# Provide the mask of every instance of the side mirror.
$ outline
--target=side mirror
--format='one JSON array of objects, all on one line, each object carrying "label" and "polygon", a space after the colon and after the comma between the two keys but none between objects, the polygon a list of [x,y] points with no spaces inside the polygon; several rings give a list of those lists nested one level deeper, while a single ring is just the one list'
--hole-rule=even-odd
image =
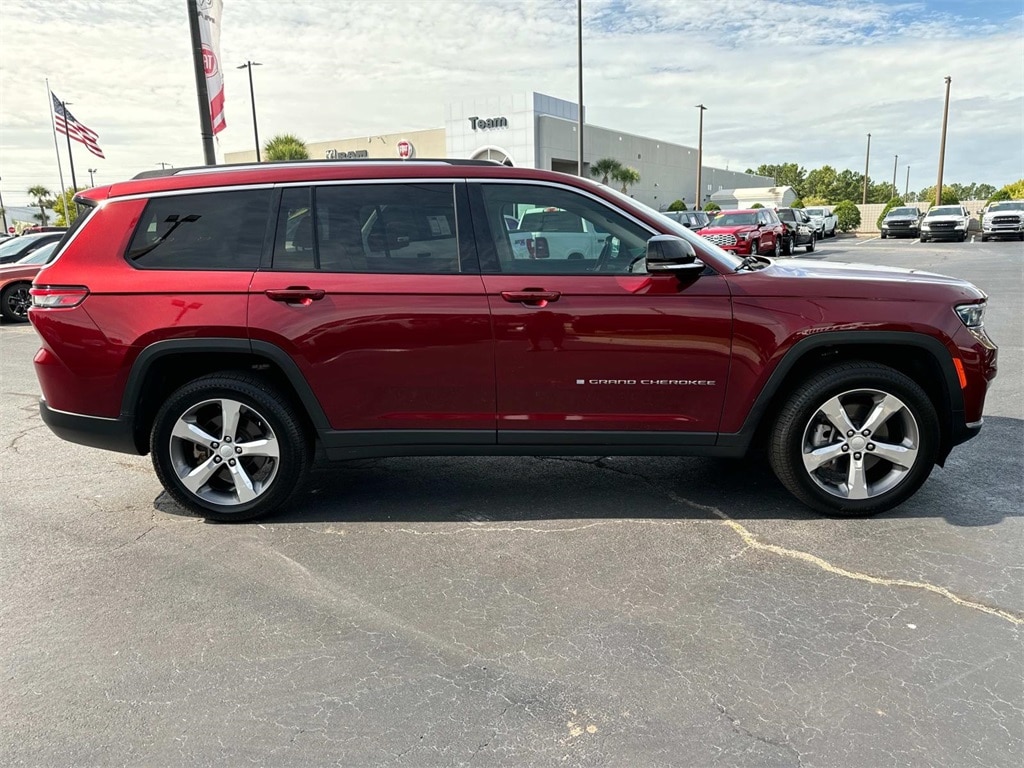
[{"label": "side mirror", "polygon": [[705,267],[704,263],[697,258],[693,246],[688,242],[680,238],[669,235],[656,235],[648,240],[646,256],[646,268],[649,273],[673,273],[679,275],[696,275],[703,271]]}]

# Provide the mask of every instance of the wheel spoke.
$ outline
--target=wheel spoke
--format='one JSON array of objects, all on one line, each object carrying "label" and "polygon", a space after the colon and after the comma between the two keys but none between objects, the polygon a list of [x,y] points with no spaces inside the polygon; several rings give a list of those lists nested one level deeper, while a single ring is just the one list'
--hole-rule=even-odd
[{"label": "wheel spoke", "polygon": [[910,470],[916,462],[918,452],[917,447],[883,443],[876,442],[874,444],[874,448],[870,453],[895,465]]},{"label": "wheel spoke", "polygon": [[852,499],[865,499],[869,498],[869,491],[863,459],[859,460],[851,458],[848,471],[847,484],[847,498]]},{"label": "wheel spoke", "polygon": [[246,472],[240,463],[237,462],[229,467],[239,504],[251,501],[256,498],[258,494],[251,479]]},{"label": "wheel spoke", "polygon": [[215,462],[212,456],[201,464],[193,468],[183,476],[179,476],[181,481],[193,494],[199,495],[201,490],[223,465]]},{"label": "wheel spoke", "polygon": [[212,436],[199,428],[196,424],[179,419],[175,424],[172,432],[172,436],[192,443],[195,443],[207,448],[213,443],[217,441],[217,438]]},{"label": "wheel spoke", "polygon": [[813,472],[823,465],[844,455],[842,451],[842,442],[818,448],[803,454],[803,462],[805,467],[808,472]]},{"label": "wheel spoke", "polygon": [[887,422],[889,418],[904,408],[904,404],[897,398],[891,395],[887,394],[877,402],[862,426],[862,429],[868,430],[872,433],[877,432],[879,428]]},{"label": "wheel spoke", "polygon": [[829,421],[830,423],[844,435],[851,431],[856,431],[843,405],[837,396],[832,398],[823,404],[819,410]]},{"label": "wheel spoke", "polygon": [[222,415],[222,439],[225,438],[235,439],[240,418],[241,403],[233,400],[221,400],[220,403]]},{"label": "wheel spoke", "polygon": [[237,443],[236,447],[241,449],[241,456],[264,457],[278,459],[280,455],[279,450],[279,446],[276,440],[270,438],[255,440],[243,443]]}]

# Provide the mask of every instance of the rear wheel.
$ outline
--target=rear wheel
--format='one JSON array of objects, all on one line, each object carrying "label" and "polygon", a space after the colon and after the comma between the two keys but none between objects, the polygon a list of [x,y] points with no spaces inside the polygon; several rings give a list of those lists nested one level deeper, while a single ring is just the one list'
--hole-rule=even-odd
[{"label": "rear wheel", "polygon": [[780,239],[777,235],[774,239],[774,247],[772,255],[776,258],[780,257],[781,253],[781,244]]},{"label": "rear wheel", "polygon": [[31,305],[30,284],[26,282],[8,284],[0,293],[0,314],[9,321],[16,322],[25,322],[28,318],[28,310]]},{"label": "rear wheel", "polygon": [[151,435],[152,460],[158,477],[170,495],[181,505],[200,516],[216,521],[242,521],[265,515],[280,507],[292,494],[309,469],[311,449],[297,412],[282,395],[259,378],[243,374],[223,373],[200,378],[181,387],[170,396],[157,415]]},{"label": "rear wheel", "polygon": [[807,244],[806,248],[806,252],[809,253],[813,252],[815,250],[816,242],[816,237],[812,232],[811,241]]},{"label": "rear wheel", "polygon": [[933,404],[918,384],[905,375],[886,366],[864,361],[841,364],[817,373],[798,387],[777,418],[769,449],[770,464],[783,485],[808,506],[826,513],[846,516],[867,515],[891,509],[912,496],[929,475],[936,458],[939,441],[938,419]]},{"label": "rear wheel", "polygon": [[796,247],[796,241],[795,236],[792,236],[785,241],[783,249],[783,254],[788,256],[789,255],[795,254]]}]

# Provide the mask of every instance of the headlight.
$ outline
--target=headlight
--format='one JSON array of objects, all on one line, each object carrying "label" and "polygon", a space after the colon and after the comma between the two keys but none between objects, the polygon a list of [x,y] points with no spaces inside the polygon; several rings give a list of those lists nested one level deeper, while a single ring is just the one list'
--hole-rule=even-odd
[{"label": "headlight", "polygon": [[954,307],[957,314],[966,327],[971,328],[977,328],[983,326],[983,318],[986,307],[986,301],[981,303],[958,305]]}]

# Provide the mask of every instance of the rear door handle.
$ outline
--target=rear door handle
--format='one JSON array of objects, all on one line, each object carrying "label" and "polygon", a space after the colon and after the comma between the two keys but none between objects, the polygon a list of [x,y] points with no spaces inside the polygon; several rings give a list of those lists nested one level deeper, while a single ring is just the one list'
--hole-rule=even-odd
[{"label": "rear door handle", "polygon": [[525,289],[521,291],[502,291],[501,295],[504,300],[511,303],[520,303],[525,306],[536,307],[544,307],[550,302],[557,301],[561,295],[559,291],[547,291],[540,289]]},{"label": "rear door handle", "polygon": [[303,286],[292,286],[285,289],[269,289],[265,291],[265,295],[272,300],[295,305],[306,306],[325,297],[326,293],[324,289],[313,289]]}]

